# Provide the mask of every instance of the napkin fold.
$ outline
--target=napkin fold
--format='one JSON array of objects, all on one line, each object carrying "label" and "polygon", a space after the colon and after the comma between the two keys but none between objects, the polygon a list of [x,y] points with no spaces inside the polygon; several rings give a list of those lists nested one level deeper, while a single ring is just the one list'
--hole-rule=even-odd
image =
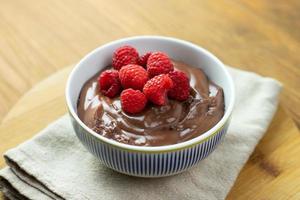
[{"label": "napkin fold", "polygon": [[43,200],[62,199],[81,200],[85,199],[126,200],[139,199],[143,200],[178,199],[199,199],[216,200],[225,199],[239,172],[264,134],[276,110],[278,102],[278,97],[281,87],[280,83],[270,78],[262,77],[256,74],[235,69],[228,67],[236,85],[236,103],[227,135],[223,141],[212,154],[193,168],[183,173],[170,177],[150,179],[132,177],[120,174],[105,167],[85,149],[75,135],[67,114],[54,122],[30,140],[6,152],[4,156],[8,166],[0,171],[0,188],[7,197],[13,200],[22,199]]}]

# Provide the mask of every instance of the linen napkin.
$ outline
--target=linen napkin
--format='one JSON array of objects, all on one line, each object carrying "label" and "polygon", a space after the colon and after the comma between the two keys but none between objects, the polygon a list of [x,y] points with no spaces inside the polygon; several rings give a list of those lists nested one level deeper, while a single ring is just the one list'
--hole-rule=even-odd
[{"label": "linen napkin", "polygon": [[5,153],[5,157],[8,167],[0,171],[0,181],[1,189],[9,199],[31,199],[35,200],[62,199],[81,200],[85,199],[126,200],[139,199],[143,200],[164,199],[199,199],[216,200],[225,199],[238,174],[257,144],[264,134],[277,108],[278,97],[281,87],[280,83],[272,79],[263,77],[249,72],[228,68],[234,80],[236,88],[236,103],[227,135],[223,141],[212,154],[193,168],[180,174],[169,177],[152,179],[138,178],[122,175],[107,168],[88,152],[76,137],[67,114],[54,122],[30,140]]}]

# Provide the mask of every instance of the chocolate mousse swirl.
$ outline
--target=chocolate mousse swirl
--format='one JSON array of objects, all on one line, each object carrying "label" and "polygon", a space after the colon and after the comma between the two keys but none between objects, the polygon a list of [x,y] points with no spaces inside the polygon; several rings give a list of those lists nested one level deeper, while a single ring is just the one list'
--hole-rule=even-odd
[{"label": "chocolate mousse swirl", "polygon": [[101,94],[98,89],[97,80],[98,74],[86,82],[82,89],[79,97],[77,110],[79,118],[89,127],[102,136],[115,140],[122,143],[141,146],[159,146],[179,143],[196,137],[202,134],[214,126],[221,119],[224,114],[224,100],[222,88],[211,82],[206,76],[202,70],[192,67],[180,62],[174,62],[174,67],[179,70],[186,72],[190,78],[191,94],[188,100],[181,102],[170,99],[168,104],[164,106],[155,106],[150,104],[140,113],[133,115],[129,115],[122,111],[119,97],[111,99]]}]

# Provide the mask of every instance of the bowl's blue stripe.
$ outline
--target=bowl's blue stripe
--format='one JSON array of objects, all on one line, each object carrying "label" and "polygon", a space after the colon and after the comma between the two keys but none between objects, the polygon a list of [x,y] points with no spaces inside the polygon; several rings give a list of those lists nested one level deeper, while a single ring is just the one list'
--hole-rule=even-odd
[{"label": "bowl's blue stripe", "polygon": [[178,162],[176,162],[176,169],[174,170],[179,171],[182,165],[183,156],[182,153],[179,153],[178,156]]},{"label": "bowl's blue stripe", "polygon": [[181,163],[181,159],[180,161],[181,157],[180,159],[181,155],[180,157],[181,153],[177,153],[177,162],[175,164],[175,171],[178,171],[180,163]]},{"label": "bowl's blue stripe", "polygon": [[162,174],[162,163],[163,165],[162,158],[162,154],[158,154],[158,163],[159,161],[158,170],[158,174],[156,175],[161,176]]},{"label": "bowl's blue stripe", "polygon": [[123,156],[125,161],[125,168],[124,172],[127,173],[129,173],[129,166],[128,162],[129,164],[128,156],[127,152],[123,151],[124,152]]},{"label": "bowl's blue stripe", "polygon": [[113,157],[113,161],[115,166],[118,172],[119,170],[120,172],[120,162],[118,162],[117,155],[117,150],[113,148],[112,149]]},{"label": "bowl's blue stripe", "polygon": [[195,149],[197,148],[190,148],[190,155],[189,159],[190,159],[189,165],[192,166],[194,162],[195,156],[195,151],[196,153]]},{"label": "bowl's blue stripe", "polygon": [[107,164],[111,169],[112,167],[112,163],[110,159],[108,158],[110,158],[109,153],[109,149],[107,145],[105,143],[104,148],[105,146],[104,151],[105,159],[107,163]]},{"label": "bowl's blue stripe", "polygon": [[188,151],[187,154],[187,160],[186,165],[185,165],[183,170],[184,170],[188,167],[189,167],[192,161],[191,154],[192,156],[192,151],[194,151],[190,148],[186,150]]},{"label": "bowl's blue stripe", "polygon": [[199,152],[199,156],[198,160],[202,160],[205,154],[206,146],[207,143],[206,142],[202,144],[201,147],[201,151]]},{"label": "bowl's blue stripe", "polygon": [[109,149],[108,145],[104,144],[104,154],[106,162],[108,166],[108,167],[112,168],[112,163],[110,159],[109,153]]},{"label": "bowl's blue stripe", "polygon": [[166,165],[165,169],[164,174],[168,174],[168,171],[170,170],[168,170],[170,166],[170,162],[171,158],[170,154],[171,154],[169,151],[167,154],[166,152],[165,163],[166,161],[165,167]]},{"label": "bowl's blue stripe", "polygon": [[192,165],[195,165],[197,161],[198,155],[201,153],[199,153],[201,145],[198,145],[198,146],[194,148],[194,157]]},{"label": "bowl's blue stripe", "polygon": [[156,177],[159,173],[159,169],[158,168],[159,164],[158,166],[159,163],[158,158],[158,154],[154,154],[154,170],[153,168],[154,172],[154,174]]}]

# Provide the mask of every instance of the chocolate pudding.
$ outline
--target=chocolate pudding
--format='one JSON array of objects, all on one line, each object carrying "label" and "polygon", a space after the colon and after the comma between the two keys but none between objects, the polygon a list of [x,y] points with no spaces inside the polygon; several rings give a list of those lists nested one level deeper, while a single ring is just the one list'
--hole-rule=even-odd
[{"label": "chocolate pudding", "polygon": [[78,101],[77,111],[80,119],[90,128],[102,136],[127,144],[141,146],[160,146],[174,144],[189,140],[198,136],[210,129],[219,122],[224,114],[224,100],[222,88],[217,85],[208,79],[202,70],[192,67],[180,62],[173,62],[174,68],[186,72],[190,79],[191,90],[189,99],[183,102],[170,99],[166,106],[156,106],[150,103],[142,112],[134,115],[130,115],[122,111],[121,105],[119,97],[113,98],[109,98],[101,94],[98,87],[97,78],[100,72],[85,83],[81,91]]}]

